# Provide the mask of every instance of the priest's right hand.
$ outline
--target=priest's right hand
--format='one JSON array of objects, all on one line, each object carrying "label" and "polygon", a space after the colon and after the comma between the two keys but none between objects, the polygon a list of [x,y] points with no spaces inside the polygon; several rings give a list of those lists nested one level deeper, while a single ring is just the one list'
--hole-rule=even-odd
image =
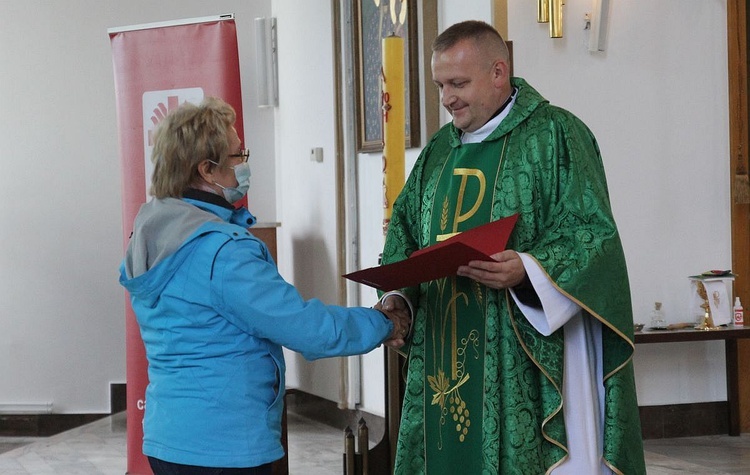
[{"label": "priest's right hand", "polygon": [[383,343],[387,346],[395,348],[401,348],[405,343],[405,339],[409,333],[411,322],[411,316],[408,307],[400,306],[385,308],[380,302],[373,307],[384,313],[389,320],[393,323],[393,329],[390,335]]}]

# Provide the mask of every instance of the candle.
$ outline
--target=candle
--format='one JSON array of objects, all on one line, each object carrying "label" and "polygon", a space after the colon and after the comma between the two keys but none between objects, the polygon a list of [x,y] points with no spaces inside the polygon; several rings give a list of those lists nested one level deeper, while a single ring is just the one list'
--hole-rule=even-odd
[{"label": "candle", "polygon": [[390,222],[394,202],[403,187],[405,176],[405,95],[404,72],[404,39],[394,35],[390,35],[382,40],[383,61],[382,90],[383,150],[383,167],[384,209],[383,232],[386,233]]}]

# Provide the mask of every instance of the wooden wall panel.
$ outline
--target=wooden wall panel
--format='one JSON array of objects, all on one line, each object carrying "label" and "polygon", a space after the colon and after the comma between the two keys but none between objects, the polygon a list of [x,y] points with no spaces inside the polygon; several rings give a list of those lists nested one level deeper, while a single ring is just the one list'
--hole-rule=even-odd
[{"label": "wooden wall panel", "polygon": [[[732,248],[732,269],[738,276],[735,282],[735,294],[741,298],[744,306],[750,307],[750,202],[748,152],[750,145],[748,134],[748,105],[747,0],[727,0],[728,65],[730,166],[731,192]],[[739,384],[740,400],[740,425],[743,432],[750,432],[750,378],[740,378]],[[738,350],[738,362],[740,374],[747,374],[750,370],[750,342],[740,342]]]}]

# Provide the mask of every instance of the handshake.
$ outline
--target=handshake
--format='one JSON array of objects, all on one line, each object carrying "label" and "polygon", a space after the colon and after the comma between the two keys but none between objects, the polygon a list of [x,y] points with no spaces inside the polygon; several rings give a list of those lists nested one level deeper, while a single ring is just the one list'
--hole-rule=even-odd
[{"label": "handshake", "polygon": [[405,340],[409,337],[412,325],[413,309],[405,295],[397,291],[393,291],[385,294],[373,308],[382,312],[393,324],[393,331],[383,343],[387,346],[394,348],[400,348],[405,344]]}]

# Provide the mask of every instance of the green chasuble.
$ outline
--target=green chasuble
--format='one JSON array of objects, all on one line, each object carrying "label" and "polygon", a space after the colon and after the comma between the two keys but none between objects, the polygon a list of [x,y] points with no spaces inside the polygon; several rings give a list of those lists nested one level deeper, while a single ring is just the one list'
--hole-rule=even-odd
[{"label": "green chasuble", "polygon": [[[424,148],[395,204],[383,254],[383,264],[404,260],[413,252],[481,224],[517,213],[519,218],[507,248],[531,255],[562,293],[577,303],[588,317],[601,321],[605,396],[604,429],[604,461],[615,473],[645,474],[641,435],[632,364],[633,330],[629,287],[622,248],[610,208],[603,167],[596,140],[586,126],[571,113],[551,105],[521,78],[511,79],[518,91],[515,104],[500,125],[480,144],[460,144],[460,132],[451,123],[443,127]],[[492,290],[470,279],[454,276],[403,289],[415,306],[414,332],[406,350],[408,358],[407,378],[396,458],[396,474],[545,474],[564,461],[567,455],[562,392],[564,335],[562,328],[545,338],[527,322],[507,291]]]}]

